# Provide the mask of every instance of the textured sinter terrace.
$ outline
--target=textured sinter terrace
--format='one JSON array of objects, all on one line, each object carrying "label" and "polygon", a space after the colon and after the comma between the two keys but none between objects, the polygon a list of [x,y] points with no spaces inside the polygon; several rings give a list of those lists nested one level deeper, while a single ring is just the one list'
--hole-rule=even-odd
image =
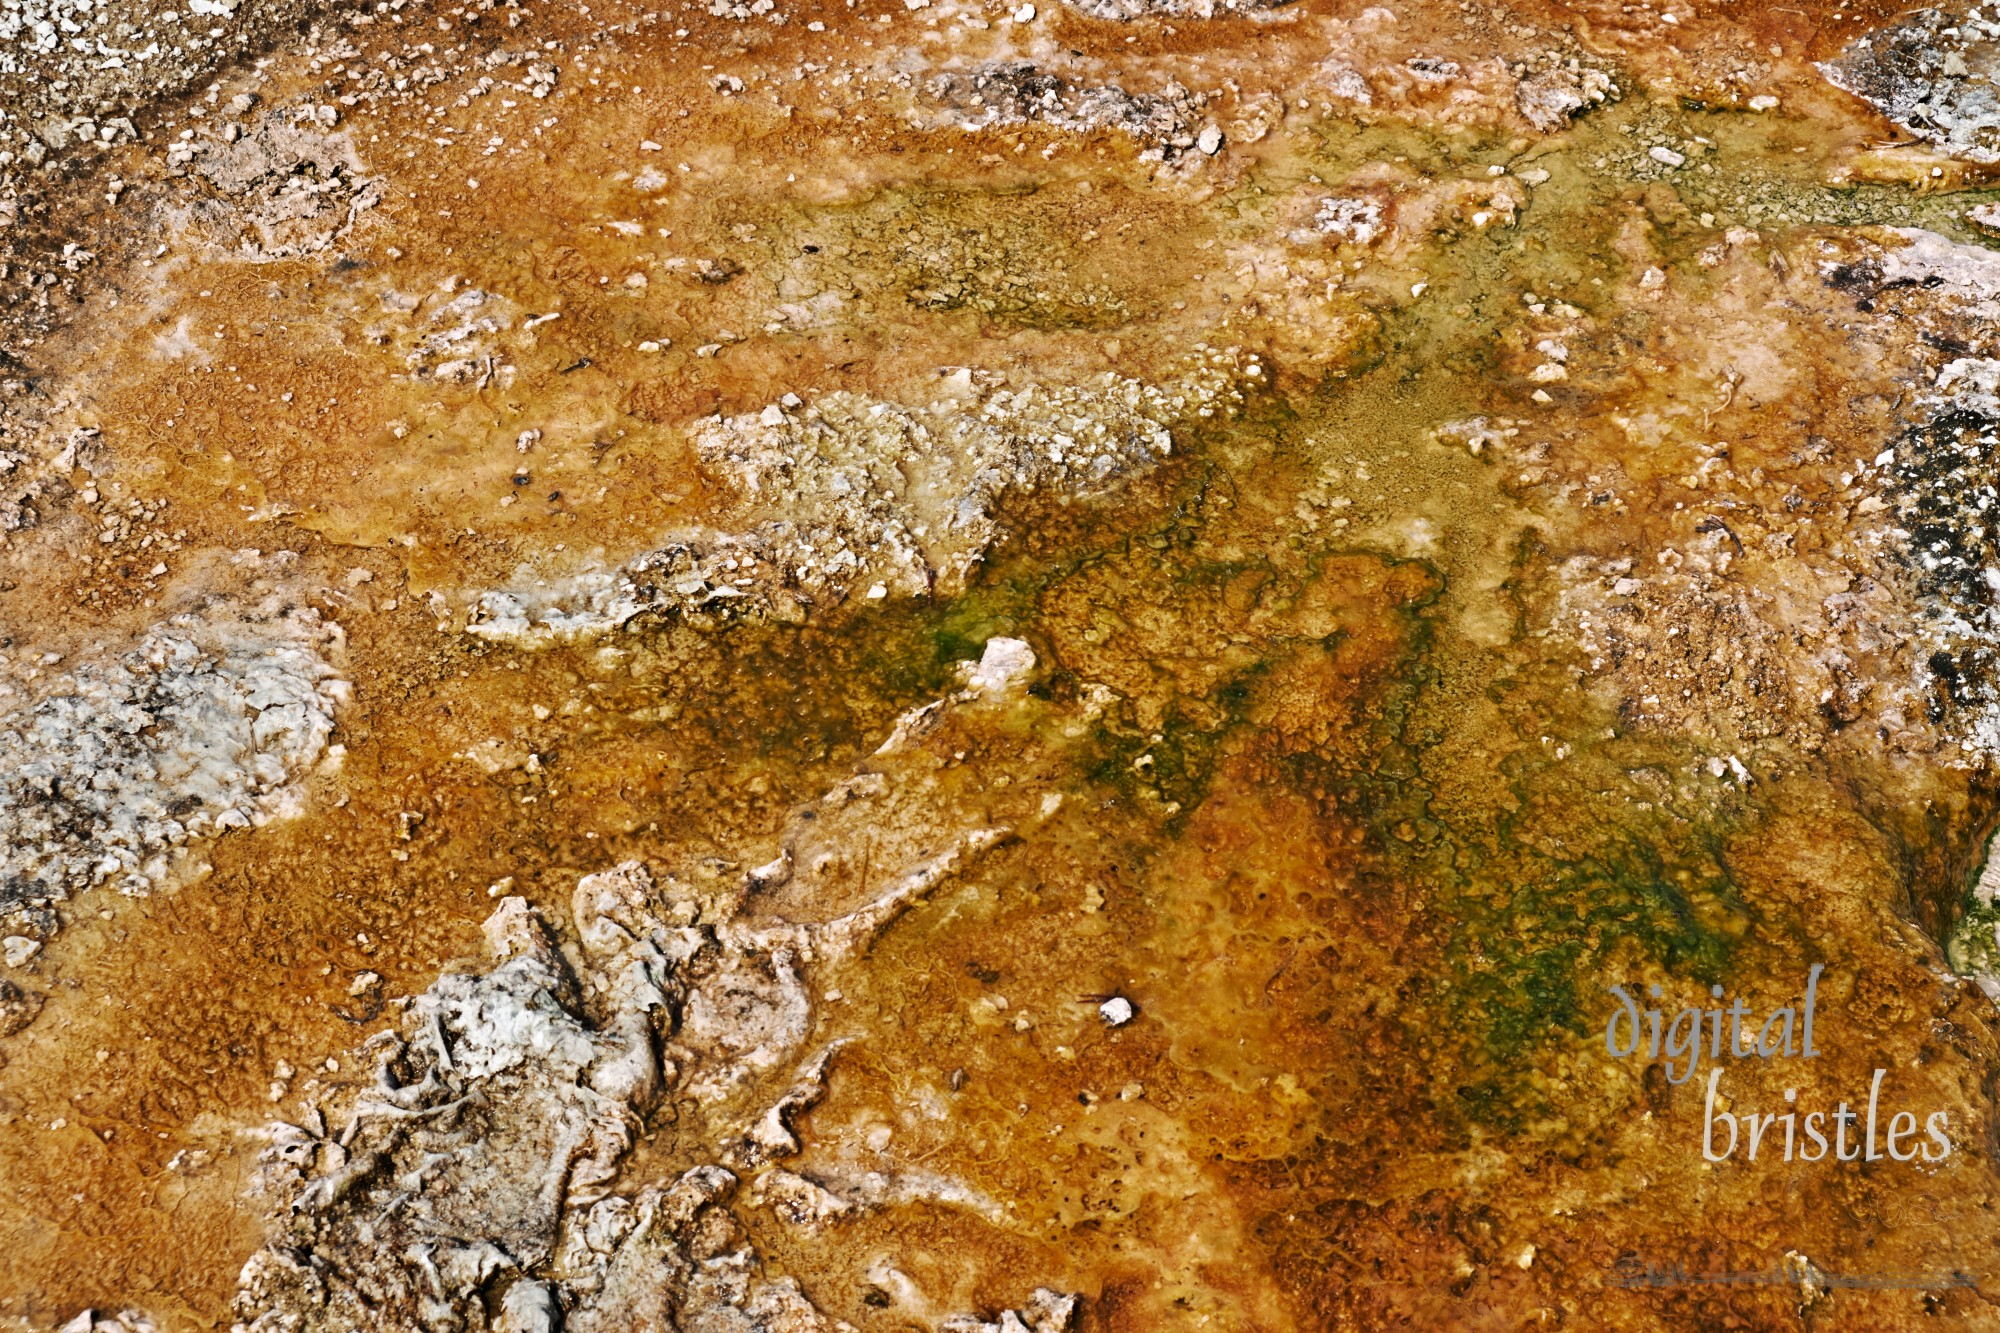
[{"label": "textured sinter terrace", "polygon": [[[0,0],[0,1325],[16,1329],[989,1331],[1992,1326],[2000,1286],[1993,1107],[2000,1062],[2000,787],[2000,266],[1999,9],[1725,4],[1036,1],[366,4]],[[1622,1058],[1604,1042],[1613,984],[1659,1009],[1795,1006],[1814,963],[1815,1058]],[[1778,1115],[1870,1103],[1943,1117],[1927,1155],[1797,1160],[1779,1149]],[[1704,1160],[1714,1110],[1762,1135]],[[1775,1274],[1768,1282],[1631,1282],[1632,1273]]]}]

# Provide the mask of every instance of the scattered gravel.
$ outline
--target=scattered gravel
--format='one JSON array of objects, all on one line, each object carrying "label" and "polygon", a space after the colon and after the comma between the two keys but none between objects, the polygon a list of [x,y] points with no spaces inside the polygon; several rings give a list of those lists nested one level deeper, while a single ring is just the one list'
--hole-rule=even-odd
[{"label": "scattered gravel", "polygon": [[1981,164],[2000,162],[2000,100],[1990,79],[2000,74],[2000,22],[1942,8],[1919,9],[1897,24],[1857,39],[1837,58],[1818,67],[1830,82],[1870,103],[1901,128],[1953,156]]},{"label": "scattered gravel", "polygon": [[1131,93],[1116,85],[1084,86],[1023,61],[943,72],[930,79],[923,91],[930,102],[946,110],[948,123],[967,130],[1034,124],[1074,133],[1110,130],[1128,135],[1145,146],[1142,157],[1172,161],[1194,149],[1204,131],[1199,120],[1206,99],[1173,80],[1156,93]]},{"label": "scattered gravel", "polygon": [[1282,7],[1293,0],[1067,0],[1071,8],[1089,17],[1122,22],[1150,18],[1195,19],[1252,16]]},{"label": "scattered gravel", "polygon": [[993,376],[962,369],[942,374],[934,403],[908,406],[840,392],[792,409],[776,403],[759,412],[704,420],[694,432],[703,467],[734,490],[746,517],[762,514],[733,534],[690,532],[612,572],[597,571],[483,594],[467,630],[482,638],[531,646],[594,637],[651,610],[691,615],[773,615],[790,621],[863,590],[872,598],[948,595],[960,589],[999,536],[1001,502],[1010,495],[1086,496],[1157,465],[1173,448],[1171,428],[1234,410],[1242,401],[1239,376],[1258,374],[1254,361],[1233,352],[1202,352],[1179,382],[1158,387],[1109,373],[1084,384],[1007,389]]},{"label": "scattered gravel", "polygon": [[225,66],[296,31],[303,23],[335,7],[320,0],[191,0],[184,5],[133,0],[5,0],[0,5],[0,190],[15,171],[56,171],[139,135],[133,121],[151,101],[193,88]]}]

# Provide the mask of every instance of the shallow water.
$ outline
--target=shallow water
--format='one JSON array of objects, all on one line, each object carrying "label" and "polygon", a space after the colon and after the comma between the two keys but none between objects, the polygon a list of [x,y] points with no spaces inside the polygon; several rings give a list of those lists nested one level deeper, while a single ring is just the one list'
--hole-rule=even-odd
[{"label": "shallow water", "polygon": [[[1424,90],[1364,110],[1299,93],[1360,14],[1142,29],[1047,15],[1061,41],[938,23],[919,6],[884,29],[830,9],[826,40],[687,17],[592,36],[581,12],[531,21],[561,47],[561,94],[505,107],[460,64],[431,97],[342,110],[339,127],[381,198],[311,256],[252,262],[222,192],[153,174],[143,187],[168,251],[105,249],[92,297],[38,357],[66,398],[46,424],[102,433],[6,548],[0,620],[19,644],[88,656],[229,582],[180,551],[296,551],[284,587],[345,630],[342,754],[301,781],[302,813],[204,846],[206,871],[151,897],[79,893],[21,979],[47,999],[35,1023],[0,1044],[0,1175],[8,1184],[0,1311],[41,1327],[86,1305],[147,1310],[166,1327],[216,1327],[267,1224],[252,1182],[260,1125],[354,1095],[357,1045],[445,971],[484,968],[478,927],[504,893],[525,896],[569,944],[576,879],[626,860],[718,885],[775,856],[789,812],[842,780],[994,637],[1025,639],[1038,661],[1028,694],[936,761],[934,808],[1020,824],[1018,839],[940,889],[817,987],[813,1040],[849,1039],[801,1130],[801,1173],[880,1172],[952,1188],[813,1230],[740,1205],[750,1247],[830,1318],[878,1330],[1019,1306],[1036,1285],[1083,1294],[1088,1328],[1791,1327],[1801,1295],[1767,1288],[1633,1292],[1606,1281],[1621,1257],[1752,1269],[1796,1250],[1827,1271],[1986,1269],[1993,1004],[1944,962],[1997,809],[1967,702],[1921,683],[1922,592],[1845,477],[1896,437],[1940,356],[1976,354],[1927,307],[1928,287],[1859,297],[1827,275],[1880,224],[1980,243],[1964,212],[1999,194],[1959,164],[1879,148],[1884,130],[1783,55],[1783,113],[1751,114],[1608,54],[1624,95],[1545,135],[1502,104]],[[940,368],[973,367],[1017,387],[1116,374],[1170,386],[1198,345],[1255,353],[1241,409],[1175,421],[1168,461],[1099,495],[1009,494],[999,538],[964,585],[925,599],[831,598],[802,617],[651,609],[597,640],[537,647],[464,632],[484,591],[619,566],[686,531],[785,518],[798,496],[737,496],[695,456],[694,422],[844,390],[915,406],[945,395]],[[1897,1106],[1949,1107],[1958,1153],[1937,1169],[1703,1163],[1701,1087],[1605,1052],[1606,986],[1659,984],[1673,1008],[1739,993],[1760,1013],[1792,997],[1823,962],[1821,1063],[1728,1067],[1742,1106],[1852,1102],[1886,1066]],[[1229,149],[1161,164],[1119,132],[914,129],[894,68],[1008,45],[1092,79],[1206,78]],[[819,879],[751,895],[757,919],[828,920],[878,892],[899,827],[847,841]],[[630,1189],[708,1161],[745,1099],[655,1113],[620,1170]],[[1939,1285],[1927,1294],[1839,1292],[1843,1318],[1899,1328],[1929,1309],[1977,1324],[1984,1296]],[[1374,58],[1454,51],[1470,68],[1495,40],[1425,8]],[[1327,197],[1377,200],[1383,234],[1345,243],[1313,222]],[[101,542],[103,504],[144,497],[168,516]],[[267,105],[316,94],[302,55],[261,76]],[[421,339],[486,314],[500,324],[440,350]],[[1097,1006],[1115,994],[1138,1018],[1109,1028]],[[720,94],[717,70],[775,80]]]}]

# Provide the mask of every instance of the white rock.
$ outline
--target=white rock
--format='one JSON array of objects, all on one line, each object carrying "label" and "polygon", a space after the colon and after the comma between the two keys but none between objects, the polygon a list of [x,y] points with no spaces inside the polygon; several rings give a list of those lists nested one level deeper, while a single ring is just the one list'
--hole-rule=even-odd
[{"label": "white rock", "polygon": [[586,571],[550,578],[522,569],[513,586],[481,595],[471,634],[525,644],[597,637],[650,610],[711,613],[718,598],[738,602],[737,614],[795,617],[882,584],[887,596],[938,596],[959,589],[1001,536],[1002,497],[1040,492],[1073,497],[1101,494],[1172,454],[1174,425],[1239,407],[1245,359],[1232,350],[1189,357],[1187,373],[1158,386],[1108,373],[1073,384],[1004,386],[997,373],[965,374],[963,398],[912,406],[839,391],[805,403],[794,394],[751,414],[703,419],[693,427],[694,446],[705,469],[734,494],[735,514],[708,528],[669,530],[663,545],[611,571]]},{"label": "white rock", "polygon": [[1335,198],[1322,199],[1313,220],[1314,229],[1321,234],[1336,236],[1341,240],[1360,245],[1372,244],[1385,231],[1382,204],[1371,198]]},{"label": "white rock", "polygon": [[343,636],[311,610],[287,609],[282,598],[248,615],[217,605],[154,625],[128,652],[76,662],[39,697],[0,717],[0,881],[12,897],[58,901],[94,884],[122,880],[127,889],[148,889],[180,862],[187,843],[296,812],[300,798],[293,786],[320,760],[349,687],[326,658]]},{"label": "white rock", "polygon": [[39,952],[42,946],[38,941],[23,936],[13,935],[0,940],[0,957],[10,969],[22,967]]},{"label": "white rock", "polygon": [[1683,154],[1663,146],[1656,145],[1648,149],[1648,156],[1653,160],[1667,166],[1677,168],[1683,165],[1686,160]]},{"label": "white rock", "polygon": [[1136,1011],[1132,1003],[1122,996],[1114,996],[1099,1005],[1099,1012],[1104,1022],[1111,1027],[1120,1027],[1128,1023],[1134,1018]]},{"label": "white rock", "polygon": [[980,661],[967,674],[967,689],[980,694],[999,694],[1023,684],[1035,666],[1036,658],[1030,646],[1022,640],[996,636],[985,643]]},{"label": "white rock", "polygon": [[1219,151],[1224,141],[1224,137],[1220,129],[1211,125],[1202,130],[1197,139],[1197,148],[1205,154],[1212,155]]}]

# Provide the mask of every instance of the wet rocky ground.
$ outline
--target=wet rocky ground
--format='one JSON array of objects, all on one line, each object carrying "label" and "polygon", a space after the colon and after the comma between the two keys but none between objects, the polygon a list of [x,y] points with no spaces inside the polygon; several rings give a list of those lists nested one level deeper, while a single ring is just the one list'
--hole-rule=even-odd
[{"label": "wet rocky ground", "polygon": [[0,1239],[0,1321],[25,1329],[1182,1329],[1987,1327],[1995,1322],[1994,1073],[2000,1066],[2000,873],[1984,873],[1996,803],[2000,233],[2000,11],[1732,4],[704,3],[84,6],[0,7]]}]

